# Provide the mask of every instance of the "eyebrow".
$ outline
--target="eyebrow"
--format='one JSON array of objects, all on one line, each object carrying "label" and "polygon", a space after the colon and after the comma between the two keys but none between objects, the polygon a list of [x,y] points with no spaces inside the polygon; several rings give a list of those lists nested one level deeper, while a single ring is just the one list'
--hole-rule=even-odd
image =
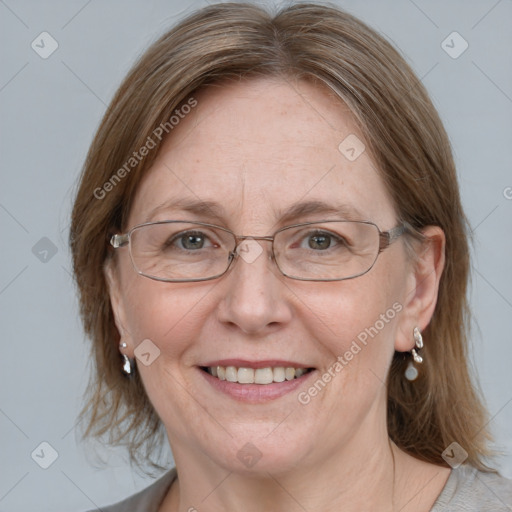
[{"label": "eyebrow", "polygon": [[162,211],[171,210],[191,213],[197,215],[197,216],[219,221],[223,221],[225,218],[225,212],[223,207],[218,203],[211,201],[207,201],[188,199],[178,199],[164,202],[150,211],[146,218],[145,222],[151,222],[156,215]]},{"label": "eyebrow", "polygon": [[346,204],[332,204],[316,200],[312,201],[300,202],[293,204],[285,210],[280,210],[276,211],[276,218],[285,223],[294,221],[298,218],[310,215],[316,215],[320,214],[327,215],[334,215],[345,220],[362,220],[362,214],[353,206]]},{"label": "eyebrow", "polygon": [[[335,215],[339,218],[346,220],[364,220],[360,211],[352,205],[344,204],[332,204],[316,200],[312,201],[298,202],[293,204],[285,209],[274,210],[275,217],[282,223],[292,222],[302,217],[321,214],[326,215]],[[190,213],[195,215],[200,218],[221,223],[225,223],[227,216],[224,207],[219,203],[212,201],[206,201],[190,199],[178,199],[164,202],[150,211],[144,222],[151,222],[158,213],[168,210]]]}]

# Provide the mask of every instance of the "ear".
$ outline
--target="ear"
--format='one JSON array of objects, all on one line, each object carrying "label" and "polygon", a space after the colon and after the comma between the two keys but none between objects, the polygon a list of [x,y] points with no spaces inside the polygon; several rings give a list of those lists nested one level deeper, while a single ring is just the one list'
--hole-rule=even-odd
[{"label": "ear", "polygon": [[400,318],[395,341],[395,350],[401,352],[409,351],[414,348],[413,329],[417,326],[422,332],[430,322],[436,306],[440,280],[445,264],[445,236],[443,230],[437,226],[428,226],[422,230],[425,240],[414,245],[416,254],[415,260],[411,261],[406,284],[404,307]]},{"label": "ear", "polygon": [[128,357],[133,357],[134,346],[132,337],[127,328],[127,324],[126,320],[127,316],[121,290],[120,278],[118,269],[114,258],[109,258],[104,265],[104,273],[107,284],[116,327],[120,335],[120,339],[128,345],[123,351]]}]

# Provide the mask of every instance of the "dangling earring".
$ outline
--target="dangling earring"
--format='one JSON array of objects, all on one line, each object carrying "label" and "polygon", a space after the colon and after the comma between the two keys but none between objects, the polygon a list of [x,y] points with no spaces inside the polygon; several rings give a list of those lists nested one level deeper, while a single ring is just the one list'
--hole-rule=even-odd
[{"label": "dangling earring", "polygon": [[423,362],[423,358],[417,353],[416,349],[422,349],[424,345],[423,343],[423,339],[420,330],[416,326],[413,331],[413,335],[415,343],[415,347],[411,351],[413,358],[416,363],[420,364]]},{"label": "dangling earring", "polygon": [[124,342],[120,342],[119,347],[121,353],[122,361],[122,370],[125,375],[129,377],[133,376],[135,369],[135,362],[134,360],[129,358],[127,355],[122,353],[121,350],[127,348],[127,344]]},{"label": "dangling earring", "polygon": [[[415,363],[419,364],[423,363],[423,357],[416,351],[422,349],[424,345],[422,336],[420,331],[416,326],[413,331],[413,335],[415,343],[415,347],[411,351],[412,356]],[[418,375],[418,371],[411,360],[409,362],[405,372],[405,376],[410,382],[416,379]]]}]

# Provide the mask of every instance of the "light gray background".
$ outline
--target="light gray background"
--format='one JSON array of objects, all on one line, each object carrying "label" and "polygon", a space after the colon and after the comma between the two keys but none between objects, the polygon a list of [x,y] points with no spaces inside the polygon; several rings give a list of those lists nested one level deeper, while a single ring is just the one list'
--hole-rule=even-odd
[{"label": "light gray background", "polygon": [[[89,144],[108,103],[133,61],[148,44],[185,14],[207,2],[112,0],[108,2],[77,0],[30,1],[0,0],[0,38],[2,57],[0,82],[1,156],[0,220],[2,238],[0,256],[0,306],[2,337],[0,365],[0,440],[1,444],[0,511],[84,510],[120,499],[147,485],[150,481],[133,472],[119,451],[98,448],[109,468],[98,468],[90,448],[76,441],[74,426],[87,380],[87,351],[77,312],[77,303],[71,278],[67,234],[73,190]],[[477,323],[473,338],[474,360],[488,404],[498,444],[508,455],[499,462],[503,473],[512,478],[512,290],[512,58],[512,0],[398,0],[344,1],[336,2],[386,35],[402,50],[433,97],[452,140],[458,167],[463,200],[475,237],[471,301]],[[43,30],[49,32],[60,46],[48,59],[42,59],[30,45]],[[45,471],[32,460],[31,453],[44,440],[58,452],[58,459]],[[469,48],[457,59],[450,58],[440,43],[455,30],[469,43]],[[48,237],[58,249],[56,254],[42,263],[31,250],[42,237]]]}]

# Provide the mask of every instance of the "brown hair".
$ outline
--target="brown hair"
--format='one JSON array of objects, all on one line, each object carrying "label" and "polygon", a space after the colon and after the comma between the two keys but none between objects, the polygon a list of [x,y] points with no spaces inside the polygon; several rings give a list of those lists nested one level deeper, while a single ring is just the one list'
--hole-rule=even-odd
[{"label": "brown hair", "polygon": [[388,426],[390,438],[401,448],[419,459],[446,466],[441,454],[449,444],[456,440],[468,453],[467,463],[486,470],[483,458],[487,453],[486,412],[470,377],[467,349],[468,311],[466,295],[469,266],[466,220],[461,206],[455,168],[447,135],[426,91],[403,58],[386,40],[356,18],[334,7],[301,3],[284,8],[273,16],[255,5],[229,3],[209,6],[194,13],[156,41],[135,64],[109,106],[88,152],[74,206],[70,237],[75,277],[79,289],[84,327],[91,340],[95,369],[82,417],[87,420],[85,435],[105,438],[111,444],[127,444],[133,462],[140,463],[151,461],[162,438],[161,424],[137,375],[128,381],[122,374],[118,348],[119,334],[115,326],[103,269],[111,254],[106,240],[111,233],[123,231],[137,186],[156,156],[161,141],[153,136],[156,147],[134,165],[125,163],[146,144],[159,126],[166,126],[170,134],[169,118],[198,89],[226,79],[264,76],[314,80],[330,88],[354,113],[392,197],[400,219],[419,229],[429,225],[439,225],[446,235],[446,264],[440,283],[437,307],[425,334],[424,362],[418,379],[412,383],[402,377],[410,356],[395,352],[388,379]]}]

